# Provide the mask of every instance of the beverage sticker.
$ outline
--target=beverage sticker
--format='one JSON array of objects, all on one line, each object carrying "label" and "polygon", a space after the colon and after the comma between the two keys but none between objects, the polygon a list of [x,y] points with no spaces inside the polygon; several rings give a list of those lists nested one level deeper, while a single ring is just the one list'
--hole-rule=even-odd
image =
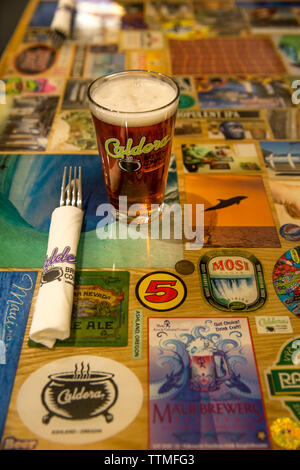
[{"label": "beverage sticker", "polygon": [[[74,294],[70,337],[62,341],[57,340],[56,345],[63,346],[123,346],[127,345],[128,337],[128,306],[129,284],[129,272],[125,271],[77,271],[75,277]],[[38,346],[31,340],[29,340],[29,346]]]},{"label": "beverage sticker", "polygon": [[81,445],[103,440],[113,436],[127,427],[136,417],[140,410],[143,399],[143,393],[141,384],[136,375],[123,365],[113,360],[98,356],[80,355],[63,358],[47,364],[30,375],[22,385],[17,398],[17,410],[22,421],[33,433],[47,440],[59,443]]},{"label": "beverage sticker", "polygon": [[149,318],[149,395],[150,449],[200,449],[204,450],[213,449],[269,449],[268,432],[248,321],[246,318],[233,317],[219,318],[188,318]]},{"label": "beverage sticker", "polygon": [[266,301],[267,295],[262,266],[255,256],[247,252],[236,250],[219,250],[207,252],[200,260],[200,270],[203,292],[206,299],[212,306],[220,310],[232,312],[233,311],[252,311],[262,307]]},{"label": "beverage sticker", "polygon": [[176,275],[168,272],[159,271],[147,274],[140,279],[136,287],[136,297],[143,306],[152,310],[161,311],[170,311],[180,306],[185,300],[187,293],[186,284]]},{"label": "beverage sticker", "polygon": [[1,271],[0,274],[0,440],[2,434],[14,381],[21,349],[23,342],[23,338],[33,295],[37,276],[37,271],[27,271],[9,272]]},{"label": "beverage sticker", "polygon": [[282,333],[284,334],[288,333],[292,333],[293,331],[290,319],[288,316],[260,316],[255,318],[256,321],[257,331],[260,334],[268,334],[273,333],[278,334]]},{"label": "beverage sticker", "polygon": [[274,266],[273,275],[273,285],[278,296],[281,301],[288,309],[290,311],[297,316],[300,314],[300,246],[299,246],[289,250],[280,257]]}]

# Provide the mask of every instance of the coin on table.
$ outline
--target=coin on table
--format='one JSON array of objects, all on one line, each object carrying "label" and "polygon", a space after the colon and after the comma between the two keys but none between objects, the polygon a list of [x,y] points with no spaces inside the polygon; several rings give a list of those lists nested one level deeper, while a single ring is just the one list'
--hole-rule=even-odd
[{"label": "coin on table", "polygon": [[175,270],[180,274],[186,275],[188,274],[192,274],[195,270],[195,266],[191,261],[185,260],[179,260],[175,265]]}]

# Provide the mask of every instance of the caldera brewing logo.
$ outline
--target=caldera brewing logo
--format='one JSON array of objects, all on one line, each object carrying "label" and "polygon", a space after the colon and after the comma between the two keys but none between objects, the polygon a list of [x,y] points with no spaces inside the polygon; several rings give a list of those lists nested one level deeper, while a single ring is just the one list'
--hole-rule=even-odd
[{"label": "caldera brewing logo", "polygon": [[109,411],[118,399],[118,389],[113,379],[114,374],[107,372],[100,372],[90,371],[90,364],[85,365],[83,361],[79,367],[76,363],[74,371],[55,374],[49,376],[50,381],[46,385],[42,391],[42,402],[48,413],[42,417],[42,422],[47,425],[53,416],[65,419],[78,420],[93,418],[100,415],[104,416],[106,422],[109,423],[113,421],[113,415]]},{"label": "caldera brewing logo", "polygon": [[63,267],[54,266],[58,263],[76,264],[76,256],[70,253],[71,248],[67,245],[59,254],[58,247],[55,247],[49,256],[47,254],[45,261],[40,285],[42,285],[56,280],[60,281],[64,277],[66,283],[74,284],[74,273],[75,271],[73,267],[66,266],[64,271]]}]

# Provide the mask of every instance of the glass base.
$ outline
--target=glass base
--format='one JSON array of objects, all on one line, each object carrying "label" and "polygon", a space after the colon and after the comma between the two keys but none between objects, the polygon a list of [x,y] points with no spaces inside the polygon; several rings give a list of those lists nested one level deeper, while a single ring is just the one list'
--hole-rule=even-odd
[{"label": "glass base", "polygon": [[128,213],[124,213],[117,210],[116,211],[116,219],[123,223],[144,224],[148,224],[153,220],[159,219],[160,218],[164,208],[164,203],[162,203],[162,204],[156,207],[155,210],[149,211],[147,213],[134,216],[128,215]]}]

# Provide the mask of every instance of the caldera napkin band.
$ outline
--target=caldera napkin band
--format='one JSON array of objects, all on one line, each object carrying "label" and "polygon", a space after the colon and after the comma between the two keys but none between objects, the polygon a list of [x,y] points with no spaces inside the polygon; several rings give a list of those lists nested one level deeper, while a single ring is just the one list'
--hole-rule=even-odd
[{"label": "caldera napkin band", "polygon": [[70,326],[73,302],[74,280],[77,250],[81,229],[84,212],[79,208],[72,206],[62,206],[53,211],[51,219],[47,252],[39,290],[37,297],[31,326],[29,335],[32,340],[51,348],[55,345],[56,339],[63,340],[69,337],[70,333]]}]

